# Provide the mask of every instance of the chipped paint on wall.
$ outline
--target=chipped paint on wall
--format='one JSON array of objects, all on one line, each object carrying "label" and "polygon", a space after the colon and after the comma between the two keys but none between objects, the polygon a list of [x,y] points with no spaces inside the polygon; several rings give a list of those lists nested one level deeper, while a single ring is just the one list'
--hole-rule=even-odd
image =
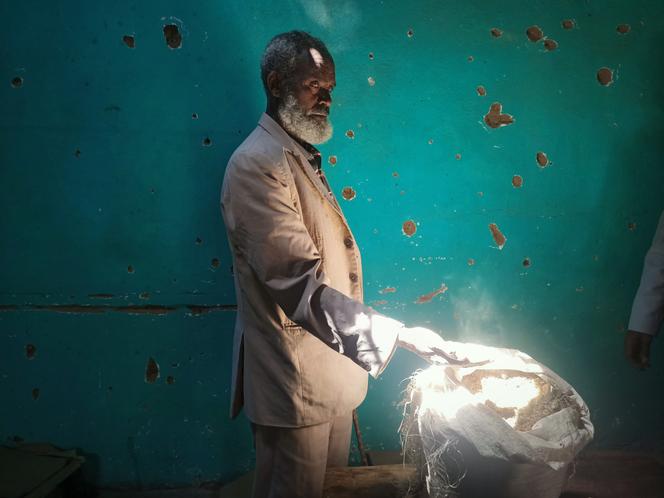
[{"label": "chipped paint on wall", "polygon": [[496,244],[498,249],[502,250],[505,245],[507,239],[500,230],[497,224],[491,222],[488,226],[492,236]]},{"label": "chipped paint on wall", "polygon": [[488,113],[484,117],[484,122],[491,128],[497,128],[509,125],[513,123],[514,119],[512,115],[502,112],[502,104],[498,102],[494,102],[490,107]]},{"label": "chipped paint on wall", "polygon": [[155,383],[160,376],[160,371],[158,363],[151,356],[146,363],[145,374],[145,382],[150,383]]},{"label": "chipped paint on wall", "polygon": [[416,299],[416,304],[422,304],[432,302],[433,298],[444,293],[448,291],[448,287],[443,283],[440,287],[426,294],[419,296],[417,300]]}]

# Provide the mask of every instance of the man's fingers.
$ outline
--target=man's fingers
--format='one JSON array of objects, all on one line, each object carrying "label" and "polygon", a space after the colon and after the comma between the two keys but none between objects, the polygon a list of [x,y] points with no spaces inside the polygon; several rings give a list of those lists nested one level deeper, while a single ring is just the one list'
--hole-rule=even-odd
[{"label": "man's fingers", "polygon": [[647,336],[644,340],[641,345],[639,358],[641,366],[644,370],[650,366],[649,358],[650,354],[650,348],[651,336]]}]

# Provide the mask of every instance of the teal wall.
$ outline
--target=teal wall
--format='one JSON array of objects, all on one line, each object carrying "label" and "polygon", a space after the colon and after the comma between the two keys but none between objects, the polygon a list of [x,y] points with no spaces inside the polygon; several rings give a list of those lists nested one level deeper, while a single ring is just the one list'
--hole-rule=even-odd
[{"label": "teal wall", "polygon": [[[234,297],[227,244],[218,205],[222,174],[230,153],[253,128],[265,105],[257,63],[271,35],[299,27],[324,39],[337,60],[337,86],[332,114],[337,133],[322,151],[338,158],[326,171],[337,194],[350,185],[357,193],[355,200],[341,201],[363,252],[366,299],[378,309],[409,324],[430,326],[450,338],[523,349],[567,378],[589,403],[596,426],[597,446],[664,450],[663,410],[664,349],[656,340],[652,369],[646,373],[631,370],[622,358],[622,338],[644,257],[664,202],[662,44],[664,13],[660,1],[399,2],[350,0],[145,2],[125,0],[114,2],[2,2],[0,51],[0,440],[49,441],[61,447],[80,447],[89,457],[85,476],[99,484],[153,486],[232,479],[252,466],[251,436],[245,419],[227,420]],[[374,449],[396,449],[403,380],[424,363],[409,353],[399,352],[386,373],[372,384],[360,416],[367,444]],[[488,128],[482,120],[493,102],[500,102],[515,123],[499,128]],[[538,25],[559,47],[552,52],[525,36],[530,25]],[[182,48],[169,49],[161,29],[172,22],[180,28]],[[614,70],[613,85],[600,86],[595,74],[604,65]],[[499,251],[487,225],[495,222],[508,240]],[[156,382],[145,382],[150,357],[160,366]],[[423,304],[416,301],[444,284],[450,289]],[[413,219],[418,229],[411,238],[401,232],[404,221]],[[545,151],[552,164],[540,169],[535,156]],[[575,19],[575,29],[562,29],[563,19]],[[125,35],[135,36],[135,49],[122,42]],[[523,187],[513,188],[512,176],[522,175]],[[632,27],[626,35],[615,30],[622,22]]]}]

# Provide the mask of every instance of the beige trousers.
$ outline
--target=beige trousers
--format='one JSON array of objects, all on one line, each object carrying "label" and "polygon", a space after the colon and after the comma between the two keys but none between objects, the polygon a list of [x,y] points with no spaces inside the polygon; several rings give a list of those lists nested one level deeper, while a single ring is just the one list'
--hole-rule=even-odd
[{"label": "beige trousers", "polygon": [[306,427],[292,428],[271,427],[252,424],[256,453],[256,467],[252,498],[321,498],[326,468],[336,466],[347,466],[348,461],[352,427],[352,412],[327,422]]}]

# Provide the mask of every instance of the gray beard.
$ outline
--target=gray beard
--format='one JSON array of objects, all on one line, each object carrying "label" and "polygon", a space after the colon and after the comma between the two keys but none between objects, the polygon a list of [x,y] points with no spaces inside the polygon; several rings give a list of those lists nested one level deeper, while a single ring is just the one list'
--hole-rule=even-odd
[{"label": "gray beard", "polygon": [[322,120],[307,115],[299,105],[294,95],[288,94],[282,102],[277,111],[282,124],[286,131],[300,140],[310,144],[320,144],[326,142],[332,137],[333,131],[333,127],[328,119]]}]

